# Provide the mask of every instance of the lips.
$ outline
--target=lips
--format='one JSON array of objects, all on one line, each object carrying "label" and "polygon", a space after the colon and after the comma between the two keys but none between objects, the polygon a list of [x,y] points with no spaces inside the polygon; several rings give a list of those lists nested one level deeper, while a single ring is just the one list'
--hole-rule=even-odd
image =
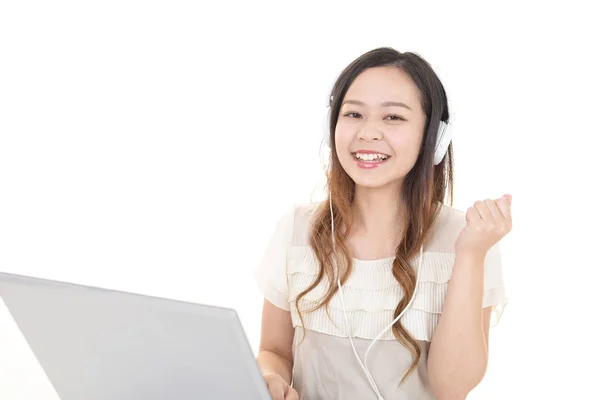
[{"label": "lips", "polygon": [[383,161],[387,160],[390,156],[386,154],[374,152],[366,153],[368,152],[355,152],[357,153],[353,153],[354,158],[358,160],[368,162]]},{"label": "lips", "polygon": [[377,167],[388,161],[391,156],[387,154],[369,150],[360,150],[355,152],[351,153],[357,164],[359,168],[368,169],[376,168]]}]

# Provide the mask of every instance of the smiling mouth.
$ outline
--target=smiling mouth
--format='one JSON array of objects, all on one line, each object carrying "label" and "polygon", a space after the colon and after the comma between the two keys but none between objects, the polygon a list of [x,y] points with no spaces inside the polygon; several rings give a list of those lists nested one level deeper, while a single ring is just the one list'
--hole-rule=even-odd
[{"label": "smiling mouth", "polygon": [[354,152],[356,153],[352,153],[353,157],[358,161],[365,162],[370,163],[368,162],[374,163],[381,162],[385,161],[390,158],[390,156],[385,154],[379,153],[366,153]]}]

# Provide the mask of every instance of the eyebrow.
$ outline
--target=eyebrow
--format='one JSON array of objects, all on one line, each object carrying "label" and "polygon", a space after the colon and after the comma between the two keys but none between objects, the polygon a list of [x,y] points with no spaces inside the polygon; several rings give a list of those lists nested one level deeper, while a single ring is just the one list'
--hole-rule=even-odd
[{"label": "eyebrow", "polygon": [[[404,107],[405,108],[412,111],[412,110],[409,106],[404,103],[400,102],[389,101],[381,102],[381,106],[387,107],[392,106]],[[366,105],[363,102],[355,100],[347,100],[342,103],[342,107],[345,104],[353,104],[362,106]]]}]

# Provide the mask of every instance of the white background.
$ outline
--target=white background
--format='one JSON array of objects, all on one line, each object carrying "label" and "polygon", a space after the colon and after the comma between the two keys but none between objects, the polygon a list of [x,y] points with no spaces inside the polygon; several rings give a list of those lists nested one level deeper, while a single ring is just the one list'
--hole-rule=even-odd
[{"label": "white background", "polygon": [[[321,118],[327,90],[343,67],[364,52],[381,45],[419,53],[430,62],[446,86],[455,118],[456,208],[464,210],[475,200],[512,193],[514,229],[502,242],[505,278],[510,301],[500,324],[492,330],[488,374],[469,399],[595,398],[599,332],[597,327],[598,257],[597,172],[599,67],[597,39],[600,35],[594,12],[582,2],[439,2],[234,2],[118,1],[3,2],[0,6],[0,270],[235,308],[239,313],[254,351],[258,348],[262,299],[251,277],[277,220],[292,203],[322,199]],[[4,353],[0,358],[16,363],[17,354]]]}]

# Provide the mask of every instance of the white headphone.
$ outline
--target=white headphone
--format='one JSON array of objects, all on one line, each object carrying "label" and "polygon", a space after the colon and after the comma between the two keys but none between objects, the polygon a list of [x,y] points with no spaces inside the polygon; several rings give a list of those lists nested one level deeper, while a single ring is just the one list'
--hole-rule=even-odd
[{"label": "white headphone", "polygon": [[[437,166],[442,161],[447,151],[452,138],[452,133],[451,124],[443,121],[439,121],[438,131],[436,138],[436,144],[433,163]],[[329,122],[330,103],[328,100],[328,105],[324,117],[323,140],[328,147],[331,148]],[[332,96],[328,97],[331,101]]]}]

